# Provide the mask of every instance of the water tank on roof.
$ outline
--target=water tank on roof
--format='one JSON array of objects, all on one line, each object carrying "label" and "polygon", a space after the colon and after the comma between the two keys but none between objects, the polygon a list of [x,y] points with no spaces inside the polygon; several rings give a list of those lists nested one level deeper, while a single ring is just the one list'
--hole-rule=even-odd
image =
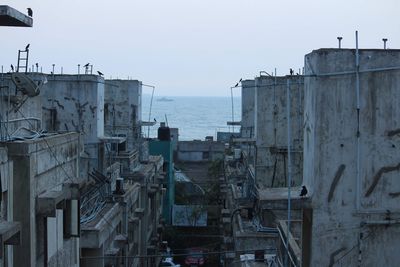
[{"label": "water tank on roof", "polygon": [[170,141],[171,139],[170,133],[170,129],[167,125],[166,127],[164,122],[162,122],[161,124],[160,122],[160,127],[158,129],[158,139],[161,141]]}]

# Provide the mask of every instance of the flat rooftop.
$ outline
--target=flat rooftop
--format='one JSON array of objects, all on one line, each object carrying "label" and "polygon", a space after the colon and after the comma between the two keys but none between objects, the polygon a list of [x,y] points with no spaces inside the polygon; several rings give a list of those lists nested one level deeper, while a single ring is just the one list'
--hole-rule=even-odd
[{"label": "flat rooftop", "polygon": [[9,6],[5,5],[0,5],[0,26],[5,26],[26,27],[32,27],[33,23],[33,19],[30,17]]}]

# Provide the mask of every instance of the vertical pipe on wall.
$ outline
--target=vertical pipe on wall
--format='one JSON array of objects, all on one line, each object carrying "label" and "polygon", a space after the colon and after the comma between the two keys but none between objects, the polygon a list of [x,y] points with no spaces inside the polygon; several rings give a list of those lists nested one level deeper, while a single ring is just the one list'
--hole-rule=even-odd
[{"label": "vertical pipe on wall", "polygon": [[290,225],[291,223],[291,140],[291,136],[290,115],[290,105],[291,107],[290,98],[290,81],[288,77],[287,82],[286,91],[287,101],[286,99],[287,110],[287,140],[288,162],[287,166],[288,170],[288,210],[287,225],[286,244],[288,258],[290,253],[289,244]]},{"label": "vertical pipe on wall", "polygon": [[231,101],[232,117],[232,134],[234,131],[234,124],[233,126],[234,118],[234,108],[233,93],[233,89],[234,87],[229,88],[231,89]]},{"label": "vertical pipe on wall", "polygon": [[356,70],[356,98],[357,120],[357,130],[356,135],[357,141],[356,145],[357,149],[356,154],[356,209],[359,210],[360,208],[360,188],[361,184],[360,177],[360,89],[359,68],[359,57],[358,36],[358,31],[355,32],[356,44],[355,64]]}]

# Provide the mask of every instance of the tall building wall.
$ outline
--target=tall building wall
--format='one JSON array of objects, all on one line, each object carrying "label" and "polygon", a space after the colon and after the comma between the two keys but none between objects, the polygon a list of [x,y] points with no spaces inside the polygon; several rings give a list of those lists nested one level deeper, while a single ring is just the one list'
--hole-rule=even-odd
[{"label": "tall building wall", "polygon": [[43,128],[52,131],[72,131],[81,133],[84,145],[84,153],[81,154],[82,159],[80,163],[80,176],[84,176],[94,168],[99,168],[99,160],[101,153],[99,148],[100,138],[104,137],[104,78],[94,75],[47,75],[48,82],[42,87],[40,95],[43,103]]},{"label": "tall building wall", "polygon": [[105,130],[106,135],[111,136],[120,135],[122,134],[127,136],[127,149],[132,150],[139,145],[137,141],[141,134],[141,125],[140,127],[142,104],[141,105],[142,87],[142,83],[137,80],[106,80],[105,87],[105,108],[104,112]]},{"label": "tall building wall", "polygon": [[82,132],[84,137],[83,139],[84,143],[94,143],[98,142],[98,138],[104,136],[104,79],[99,76],[91,75],[47,75],[48,83],[42,87],[40,96],[42,97],[43,109],[47,111],[56,109],[56,113],[54,125],[51,125],[50,116],[49,112],[45,112],[43,116],[46,124],[44,128],[49,129],[54,128],[55,131],[71,131]]},{"label": "tall building wall", "polygon": [[303,242],[303,259],[308,257],[312,266],[397,266],[400,258],[398,251],[400,236],[400,226],[396,222],[399,217],[400,208],[398,204],[400,188],[399,171],[400,154],[397,149],[400,145],[399,133],[400,123],[400,69],[388,70],[384,68],[400,67],[400,50],[360,50],[359,59],[359,94],[357,93],[356,56],[356,51],[348,49],[319,49],[305,56],[305,100],[304,129],[304,181],[308,188],[312,204],[308,214],[312,214],[312,222],[304,226],[308,231],[303,232],[303,241],[310,237],[309,249]]},{"label": "tall building wall", "polygon": [[[41,266],[46,263],[50,266],[56,266],[62,263],[68,266],[77,265],[79,256],[77,253],[79,245],[78,239],[66,236],[66,226],[63,219],[66,214],[64,205],[44,206],[39,204],[47,201],[54,198],[54,202],[68,199],[67,195],[72,193],[62,193],[65,189],[63,184],[79,183],[77,165],[78,151],[78,133],[66,133],[38,139],[17,141],[7,143],[9,159],[14,163],[13,174],[13,206],[14,220],[21,223],[21,242],[19,246],[14,247],[14,266]],[[56,195],[63,195],[63,197],[53,197]],[[73,215],[78,218],[78,214]]]},{"label": "tall building wall", "polygon": [[[257,111],[256,116],[257,125],[256,130],[256,138],[257,156],[256,171],[257,181],[260,187],[287,187],[288,175],[288,107],[290,110],[290,132],[291,160],[291,168],[292,186],[296,186],[302,184],[302,169],[303,115],[303,108],[304,88],[302,76],[293,76],[277,77],[264,76],[256,78]],[[288,87],[290,96],[290,105],[287,104],[287,91]]]},{"label": "tall building wall", "polygon": [[254,80],[245,80],[241,82],[242,88],[242,104],[241,129],[241,133],[242,137],[247,138],[254,137],[255,109],[255,84]]}]

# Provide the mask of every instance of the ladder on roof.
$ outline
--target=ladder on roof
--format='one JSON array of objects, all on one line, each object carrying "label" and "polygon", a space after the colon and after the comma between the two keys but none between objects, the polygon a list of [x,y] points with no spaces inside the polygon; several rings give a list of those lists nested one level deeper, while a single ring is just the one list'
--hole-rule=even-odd
[{"label": "ladder on roof", "polygon": [[23,73],[24,72],[27,73],[28,69],[28,63],[29,53],[29,49],[25,49],[27,50],[18,50],[18,61],[17,65],[16,72],[20,72],[21,69]]}]

